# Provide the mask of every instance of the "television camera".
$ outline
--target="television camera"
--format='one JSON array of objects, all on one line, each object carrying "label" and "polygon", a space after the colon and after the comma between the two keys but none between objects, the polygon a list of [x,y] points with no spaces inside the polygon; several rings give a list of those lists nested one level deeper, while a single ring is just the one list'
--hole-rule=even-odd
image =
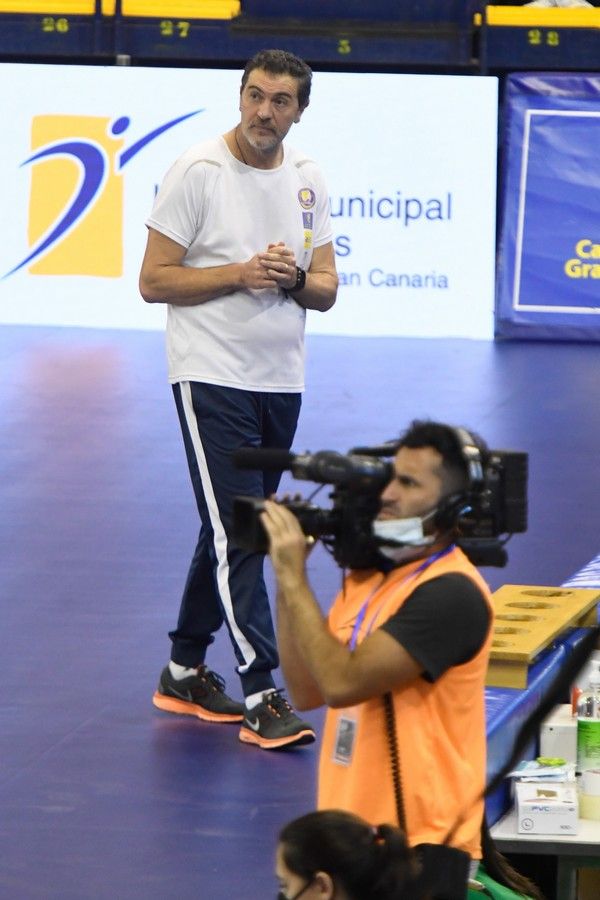
[{"label": "television camera", "polygon": [[[341,567],[355,569],[377,567],[383,560],[378,548],[384,543],[372,534],[372,523],[380,509],[380,494],[392,476],[393,469],[390,460],[399,448],[397,440],[373,447],[356,447],[346,454],[325,450],[314,453],[297,454],[277,449],[243,448],[232,454],[237,468],[272,470],[289,470],[295,479],[333,485],[330,508],[322,508],[305,499],[290,499],[279,502],[294,514],[305,534],[320,539]],[[488,452],[477,479],[469,476],[469,487],[461,495],[450,498],[451,525],[457,530],[456,542],[475,565],[504,567],[508,559],[504,546],[510,535],[527,530],[527,453],[492,449]],[[241,548],[255,552],[267,552],[269,542],[259,517],[265,501],[254,497],[238,497],[234,499],[233,520],[233,539]]]}]

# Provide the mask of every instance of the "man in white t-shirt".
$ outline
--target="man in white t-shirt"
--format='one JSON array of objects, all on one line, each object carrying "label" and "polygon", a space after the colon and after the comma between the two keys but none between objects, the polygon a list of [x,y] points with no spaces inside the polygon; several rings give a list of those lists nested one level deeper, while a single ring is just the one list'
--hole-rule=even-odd
[{"label": "man in white t-shirt", "polygon": [[[215,722],[241,722],[240,740],[268,750],[308,743],[316,739],[312,727],[298,718],[273,680],[272,672],[279,664],[269,603],[263,577],[263,555],[244,552],[231,543],[233,497],[240,495],[269,496],[277,490],[281,472],[240,471],[231,464],[231,453],[242,447],[290,448],[295,432],[303,389],[305,309],[327,311],[335,302],[338,285],[326,187],[314,161],[282,143],[293,123],[298,123],[308,104],[312,72],[303,61],[283,50],[262,51],[246,64],[240,91],[240,123],[221,137],[199,143],[182,155],[167,173],[148,220],[148,241],[140,277],[140,290],[145,301],[168,303],[167,336],[168,367],[202,526],[182,598],[177,628],[171,632],[171,660],[162,673],[153,701],[158,708]],[[245,699],[243,704],[227,696],[223,679],[205,665],[205,654],[222,624],[229,630]]]}]

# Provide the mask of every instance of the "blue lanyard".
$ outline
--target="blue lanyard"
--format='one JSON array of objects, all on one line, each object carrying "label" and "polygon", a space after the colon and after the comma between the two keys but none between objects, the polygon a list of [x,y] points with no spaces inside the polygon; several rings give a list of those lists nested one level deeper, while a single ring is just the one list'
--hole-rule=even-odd
[{"label": "blue lanyard", "polygon": [[[359,611],[353,627],[352,634],[348,645],[351,651],[355,649],[357,644],[359,632],[365,618],[369,604],[373,597],[382,586],[382,584],[378,584],[370,593]],[[414,570],[402,579],[397,586],[399,587],[411,579],[415,579],[430,566],[449,553],[456,547],[452,544],[429,557]],[[366,630],[365,637],[369,634],[373,626],[374,622],[386,600],[385,597],[378,606],[371,618]]]}]

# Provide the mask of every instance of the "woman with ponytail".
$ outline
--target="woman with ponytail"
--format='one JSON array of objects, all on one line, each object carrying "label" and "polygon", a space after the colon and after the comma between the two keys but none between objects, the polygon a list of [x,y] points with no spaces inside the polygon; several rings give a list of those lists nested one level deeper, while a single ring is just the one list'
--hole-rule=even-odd
[{"label": "woman with ponytail", "polygon": [[418,867],[402,833],[398,828],[388,825],[372,826],[353,814],[337,810],[325,810],[307,814],[288,823],[281,831],[277,848],[276,871],[280,886],[277,900],[369,900],[422,900],[411,888]]}]

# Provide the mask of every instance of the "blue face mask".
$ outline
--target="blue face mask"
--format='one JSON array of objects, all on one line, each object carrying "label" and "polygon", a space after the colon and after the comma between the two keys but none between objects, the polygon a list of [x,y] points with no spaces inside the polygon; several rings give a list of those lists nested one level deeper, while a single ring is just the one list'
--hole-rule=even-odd
[{"label": "blue face mask", "polygon": [[303,888],[292,897],[288,897],[280,890],[277,896],[277,900],[298,900],[305,891],[309,888],[312,883],[313,879],[306,883]]}]

